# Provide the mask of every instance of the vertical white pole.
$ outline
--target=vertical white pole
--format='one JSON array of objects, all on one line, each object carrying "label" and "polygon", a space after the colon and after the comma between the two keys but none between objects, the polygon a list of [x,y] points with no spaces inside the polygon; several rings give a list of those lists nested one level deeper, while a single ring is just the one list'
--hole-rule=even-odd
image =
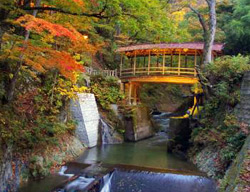
[{"label": "vertical white pole", "polygon": [[181,63],[181,50],[179,50],[179,55],[178,68],[178,75],[180,75],[180,71]]},{"label": "vertical white pole", "polygon": [[150,72],[150,68],[151,58],[151,54],[149,50],[149,52],[148,65],[148,76]]},{"label": "vertical white pole", "polygon": [[133,73],[135,76],[136,66],[136,60],[137,60],[136,56],[136,52],[135,50],[134,60]]},{"label": "vertical white pole", "polygon": [[165,70],[165,58],[166,54],[165,56],[165,51],[164,49],[163,58],[163,62],[162,66],[163,64],[162,69],[163,72],[162,72],[164,76]]}]

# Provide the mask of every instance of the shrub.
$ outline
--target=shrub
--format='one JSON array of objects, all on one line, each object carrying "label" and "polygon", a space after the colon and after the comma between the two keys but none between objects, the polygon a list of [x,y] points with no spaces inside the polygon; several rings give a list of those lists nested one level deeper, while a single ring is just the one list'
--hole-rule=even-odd
[{"label": "shrub", "polygon": [[118,79],[113,77],[104,77],[100,75],[96,75],[91,77],[91,90],[95,95],[97,99],[97,101],[104,110],[109,110],[110,106],[110,104],[115,104],[125,97],[124,96],[120,91],[120,88],[118,83]]}]

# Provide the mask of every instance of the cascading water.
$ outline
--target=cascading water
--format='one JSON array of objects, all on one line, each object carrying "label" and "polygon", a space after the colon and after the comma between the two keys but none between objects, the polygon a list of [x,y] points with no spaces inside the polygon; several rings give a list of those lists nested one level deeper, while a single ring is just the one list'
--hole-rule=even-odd
[{"label": "cascading water", "polygon": [[102,187],[100,192],[110,192],[111,190],[111,183],[113,175],[113,173],[111,173],[109,174],[104,176],[103,179],[103,187]]},{"label": "cascading water", "polygon": [[117,133],[113,127],[107,123],[105,121],[101,116],[100,121],[101,131],[102,145],[111,144],[118,144],[123,142],[122,136],[121,136]]},{"label": "cascading water", "polygon": [[[73,174],[66,173],[66,172],[68,168],[67,166],[63,166],[59,172],[58,174],[62,176],[65,176],[71,178],[68,180],[73,180],[69,182],[66,185],[61,188],[56,189],[55,192],[73,192],[80,191],[78,192],[85,191],[89,186],[89,185],[95,181],[95,178],[89,178],[81,176],[82,175],[77,176]],[[76,177],[75,179],[70,179],[73,178]]]},{"label": "cascading water", "polygon": [[100,117],[101,128],[102,144],[111,144],[113,143],[113,139],[112,139],[114,131],[112,131],[112,130],[108,124],[101,118]]},{"label": "cascading water", "polygon": [[155,125],[158,127],[159,131],[159,132],[163,132],[167,133],[168,131],[168,130],[170,123],[170,119],[171,113],[165,112],[159,112],[157,113],[153,113],[151,114]]},{"label": "cascading water", "polygon": [[215,182],[205,177],[198,176],[192,175],[186,175],[166,173],[157,173],[141,171],[129,171],[115,170],[111,175],[107,181],[101,191],[102,192],[132,192],[136,191],[145,192],[216,192],[216,187]]}]

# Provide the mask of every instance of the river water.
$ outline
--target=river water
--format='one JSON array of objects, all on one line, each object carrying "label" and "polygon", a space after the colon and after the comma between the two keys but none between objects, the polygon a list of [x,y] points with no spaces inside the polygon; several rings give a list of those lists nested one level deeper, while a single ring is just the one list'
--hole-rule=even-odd
[{"label": "river water", "polygon": [[[216,192],[215,183],[211,180],[205,177],[203,173],[199,172],[197,168],[191,163],[172,154],[167,153],[167,142],[168,138],[165,130],[161,130],[161,132],[157,133],[154,137],[134,143],[128,143],[109,145],[104,145],[88,149],[76,160],[65,167],[57,174],[49,176],[43,180],[30,182],[21,188],[19,192],[50,192],[54,191],[59,192],[78,192],[87,191],[87,187],[97,178],[96,175],[101,175],[102,172],[103,176],[101,176],[99,187],[90,191],[103,192],[159,192],[163,191],[170,192]],[[75,175],[81,175],[76,179],[58,188],[65,180]],[[115,168],[110,172],[94,171],[102,167],[106,166]],[[86,164],[94,166],[93,168],[90,167],[88,171],[81,171]],[[165,118],[162,122],[166,127],[168,122]],[[160,115],[156,117],[158,122],[161,122],[159,119]]]},{"label": "river water", "polygon": [[168,169],[179,170],[194,171],[198,171],[194,165],[183,160],[171,154],[167,153],[167,137],[166,133],[157,133],[154,137],[135,143],[127,143],[111,145],[104,145],[87,150],[84,154],[77,159],[76,162],[93,164],[92,163],[100,162],[108,164],[119,164],[139,166],[145,167],[156,168]]}]

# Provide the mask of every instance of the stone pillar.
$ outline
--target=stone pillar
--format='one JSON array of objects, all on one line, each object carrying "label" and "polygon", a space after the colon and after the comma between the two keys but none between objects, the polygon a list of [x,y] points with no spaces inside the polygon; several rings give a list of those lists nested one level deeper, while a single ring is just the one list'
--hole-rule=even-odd
[{"label": "stone pillar", "polygon": [[153,128],[149,114],[149,112],[148,108],[141,106],[133,106],[132,114],[129,115],[129,117],[124,117],[125,135],[125,139],[129,141],[136,141],[147,138],[153,136],[154,133]]},{"label": "stone pillar", "polygon": [[78,93],[78,100],[74,101],[72,101],[71,106],[71,110],[73,118],[77,121],[76,135],[83,144],[88,147],[93,147],[97,145],[98,141],[98,131],[99,119],[100,119],[96,102],[95,97],[93,94],[83,93]]}]

